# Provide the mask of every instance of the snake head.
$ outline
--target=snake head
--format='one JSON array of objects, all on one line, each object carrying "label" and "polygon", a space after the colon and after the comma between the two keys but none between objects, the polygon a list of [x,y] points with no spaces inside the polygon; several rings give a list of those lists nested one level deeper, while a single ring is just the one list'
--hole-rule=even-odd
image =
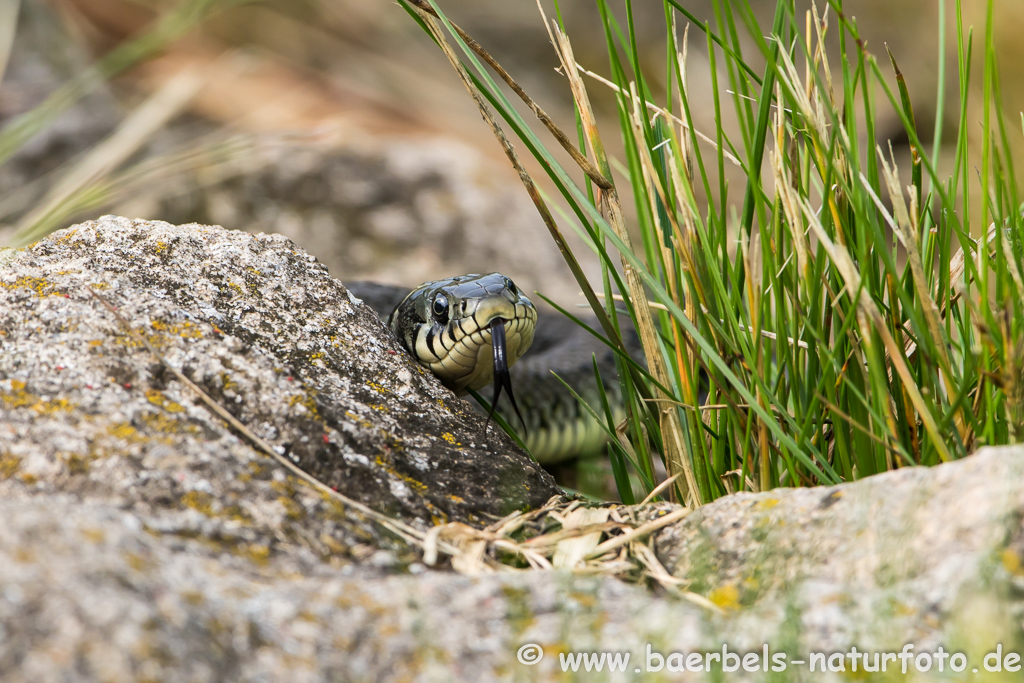
[{"label": "snake head", "polygon": [[510,389],[508,370],[532,344],[538,314],[531,301],[504,275],[493,273],[483,275],[473,274],[424,283],[410,292],[389,316],[388,325],[403,346],[419,363],[432,371],[445,386],[459,394],[482,388],[494,381]]}]

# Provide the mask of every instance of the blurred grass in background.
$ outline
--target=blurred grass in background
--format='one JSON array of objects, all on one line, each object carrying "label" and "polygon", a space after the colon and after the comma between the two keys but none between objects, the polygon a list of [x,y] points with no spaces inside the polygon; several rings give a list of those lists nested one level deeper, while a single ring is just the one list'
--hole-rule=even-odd
[{"label": "blurred grass in background", "polygon": [[[135,136],[124,134],[106,155],[74,173],[70,167],[82,158],[60,148],[29,188],[11,186],[0,172],[0,242],[11,243],[9,226],[16,225],[33,235],[124,205],[127,197],[159,194],[158,187],[177,187],[175,181],[209,168],[211,175],[237,173],[233,165],[261,164],[259,141],[229,136],[273,133],[342,139],[410,133],[458,138],[498,158],[472,102],[460,94],[443,58],[393,4],[337,0],[1,0],[0,8],[20,21],[4,23],[43,54],[64,81],[56,94],[43,85],[60,110],[90,89],[109,88],[118,101],[111,122],[126,118],[153,97],[150,109],[135,119]],[[533,3],[496,0],[449,0],[443,7],[489,48],[563,127],[571,128],[573,112],[557,62]],[[870,49],[881,55],[886,44],[894,50],[915,96],[917,123],[928,134],[940,123],[948,139],[960,113],[949,106],[940,120],[932,94],[941,73],[936,64],[938,3],[859,0],[849,9]],[[664,10],[659,3],[634,3],[631,14],[635,57],[646,71],[645,84],[655,92],[666,91]],[[593,2],[572,2],[560,7],[579,63],[608,77],[603,18]],[[33,108],[44,98],[7,76],[0,91],[0,132],[7,142],[6,155],[27,139],[14,119],[32,110],[35,130],[53,128],[52,108]],[[1024,5],[1001,2],[992,40],[997,52],[1012,61],[1024,58],[1019,36],[1024,27]],[[162,128],[186,118],[199,119],[221,128],[217,137],[176,141],[176,149],[148,150],[146,143]],[[709,56],[702,41],[690,42],[690,88],[696,101],[709,104],[714,98]],[[697,106],[690,112],[696,129],[713,130],[716,115],[730,131],[741,125],[732,107]],[[877,111],[877,137],[892,140],[901,161],[910,151],[898,117],[890,110]],[[55,186],[66,175],[77,175],[81,196],[58,198],[66,210],[41,207],[39,188]],[[1024,108],[1024,72],[1010,70],[1004,74],[1003,95],[1009,112]],[[615,115],[618,107],[612,90],[593,86],[589,92],[599,116]],[[690,0],[682,4],[699,22],[718,21],[714,0]],[[757,42],[740,25],[732,37],[745,47],[744,57],[760,70]],[[773,0],[752,0],[748,17],[769,28],[774,6]],[[970,83],[969,116],[980,121],[981,77]],[[966,3],[963,24],[983,25],[985,3]],[[606,5],[607,13],[625,24],[625,4],[617,0]],[[946,55],[955,60],[954,21],[947,21]],[[944,152],[936,162],[945,173],[951,172],[954,154]],[[605,141],[614,156],[624,159],[618,138]],[[957,73],[948,68],[944,85],[955,92]],[[6,57],[11,44],[0,34],[0,57]],[[743,182],[741,169],[728,170],[727,179]],[[125,171],[149,157],[137,174]],[[33,232],[25,225],[46,218]],[[64,182],[64,194],[76,185]]]}]

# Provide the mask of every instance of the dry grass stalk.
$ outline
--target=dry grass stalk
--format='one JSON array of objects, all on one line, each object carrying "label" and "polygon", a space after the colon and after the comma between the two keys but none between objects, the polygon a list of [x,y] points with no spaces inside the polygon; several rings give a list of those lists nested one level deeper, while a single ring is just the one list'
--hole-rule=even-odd
[{"label": "dry grass stalk", "polygon": [[[667,367],[659,345],[657,333],[641,277],[623,254],[621,260],[626,283],[635,308],[637,328],[651,375],[663,387],[671,384]],[[607,176],[611,175],[595,117],[585,86],[578,72],[574,67],[576,63],[569,40],[556,24],[551,24],[550,32],[570,85],[583,125],[585,136],[598,166]],[[682,430],[677,409],[671,406],[661,408],[660,416],[666,462],[670,476],[680,472],[685,472],[686,489],[680,486],[679,497],[693,506],[699,506],[701,502],[691,462],[678,437]],[[605,190],[597,189],[597,208],[629,251],[633,251],[631,238],[627,230],[616,188]],[[658,390],[659,397],[668,398],[664,393]]]},{"label": "dry grass stalk", "polygon": [[606,508],[580,508],[574,510],[562,519],[562,528],[566,530],[598,528],[593,531],[589,531],[574,538],[568,538],[557,543],[555,552],[552,558],[552,564],[555,568],[566,569],[576,568],[590,552],[594,550],[598,545],[602,536],[601,529],[609,517],[610,510]]}]

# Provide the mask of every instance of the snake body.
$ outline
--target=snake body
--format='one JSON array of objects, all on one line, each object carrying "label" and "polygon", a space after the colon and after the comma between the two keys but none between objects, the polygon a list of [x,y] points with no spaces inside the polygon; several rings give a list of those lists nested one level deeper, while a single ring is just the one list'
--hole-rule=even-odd
[{"label": "snake body", "polygon": [[[576,324],[561,316],[541,314],[510,279],[498,273],[466,275],[424,283],[413,290],[370,282],[347,283],[348,290],[376,310],[409,355],[436,375],[445,386],[460,394],[495,383],[495,408],[513,424],[512,413],[518,416],[524,427],[524,442],[540,463],[549,464],[603,450],[606,433],[563,385],[559,377],[593,407],[602,405],[593,369],[595,360],[601,373],[603,388],[617,416],[622,414],[613,353]],[[497,400],[504,387],[513,411]],[[523,410],[517,407],[513,387]]]}]

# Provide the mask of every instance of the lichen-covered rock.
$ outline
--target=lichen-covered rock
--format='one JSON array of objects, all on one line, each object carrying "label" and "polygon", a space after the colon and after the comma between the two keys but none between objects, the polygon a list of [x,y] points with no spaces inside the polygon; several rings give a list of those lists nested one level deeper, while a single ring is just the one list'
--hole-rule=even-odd
[{"label": "lichen-covered rock", "polygon": [[984,449],[966,459],[930,468],[905,468],[836,487],[779,489],[759,494],[733,494],[704,507],[658,535],[656,547],[668,570],[688,581],[691,590],[710,596],[734,615],[750,637],[793,641],[808,650],[847,650],[851,646],[899,650],[907,641],[933,651],[938,645],[994,649],[997,642],[1024,644],[1024,522],[1024,450],[1018,446]]},{"label": "lichen-covered rock", "polygon": [[[152,531],[138,515],[108,506],[87,504],[64,497],[0,502],[0,676],[4,683],[35,683],[42,681],[169,682],[276,681],[434,681],[561,680],[557,654],[575,646],[642,651],[644,640],[658,633],[673,633],[672,642],[679,648],[700,634],[701,609],[690,604],[656,599],[642,588],[613,581],[544,572],[468,577],[432,571],[386,576],[367,566],[336,567],[278,555],[260,562],[227,553],[206,557],[186,539]],[[530,642],[544,646],[546,659],[531,669],[515,660],[518,649]]]},{"label": "lichen-covered rock", "polygon": [[[228,430],[90,292],[96,292],[187,376],[282,453],[343,493],[422,528],[436,521],[480,522],[517,507],[537,505],[557,492],[550,479],[493,429],[483,436],[483,419],[424,373],[392,342],[380,321],[307,255],[285,238],[108,217],[63,231],[25,250],[0,253],[0,681],[72,681],[567,680],[568,655],[605,654],[600,675],[575,659],[580,680],[844,680],[865,675],[863,659],[854,673],[850,652],[895,653],[913,646],[912,668],[933,663],[914,680],[946,679],[956,651],[966,667],[982,671],[999,645],[1004,656],[1024,651],[1024,450],[993,449],[933,469],[910,468],[831,488],[782,490],[725,497],[660,531],[649,546],[698,599],[682,600],[609,578],[540,570],[461,576],[425,567],[420,554],[355,511],[311,489]],[[636,513],[645,521],[673,507],[661,504]],[[942,646],[947,654],[942,675],[930,655]],[[888,663],[890,680],[902,677],[900,661]],[[722,649],[745,657],[722,662]]]},{"label": "lichen-covered rock", "polygon": [[[414,562],[404,576],[383,570],[387,557],[374,555],[364,564],[324,562],[300,542],[282,544],[276,553],[260,554],[209,542],[199,522],[192,531],[155,526],[148,511],[58,493],[0,500],[0,678],[6,683],[45,681],[291,681],[368,680],[452,681],[675,680],[795,681],[904,680],[899,659],[887,662],[887,676],[866,674],[862,658],[855,675],[849,653],[895,653],[911,644],[910,680],[950,680],[950,653],[962,653],[967,669],[984,670],[985,657],[1001,645],[1003,656],[1021,650],[1020,494],[1024,452],[1000,448],[951,465],[874,478],[829,490],[784,490],[722,499],[661,535],[656,544],[664,559],[721,607],[719,612],[607,578],[535,571],[469,577],[430,570]],[[600,675],[577,660],[575,678],[566,656],[604,655]],[[942,675],[930,655],[942,646],[947,654]],[[737,656],[723,676],[722,649]],[[713,675],[704,670],[710,652],[718,656]],[[630,658],[613,671],[608,655]]]},{"label": "lichen-covered rock", "polygon": [[[338,491],[386,513],[427,521],[472,520],[542,503],[558,492],[552,480],[493,426],[485,435],[484,420],[403,353],[371,310],[353,300],[316,260],[284,238],[195,225],[184,226],[106,217],[60,231],[24,250],[6,252],[0,275],[0,468],[0,491],[36,494],[57,491],[125,501],[125,505],[190,509],[244,530],[250,523],[264,523],[275,507],[286,518],[304,521],[311,509],[331,507],[310,493],[297,496],[272,462],[243,443],[137,341],[91,291],[112,304],[165,358],[282,454]],[[324,528],[294,526],[317,539]]]}]

